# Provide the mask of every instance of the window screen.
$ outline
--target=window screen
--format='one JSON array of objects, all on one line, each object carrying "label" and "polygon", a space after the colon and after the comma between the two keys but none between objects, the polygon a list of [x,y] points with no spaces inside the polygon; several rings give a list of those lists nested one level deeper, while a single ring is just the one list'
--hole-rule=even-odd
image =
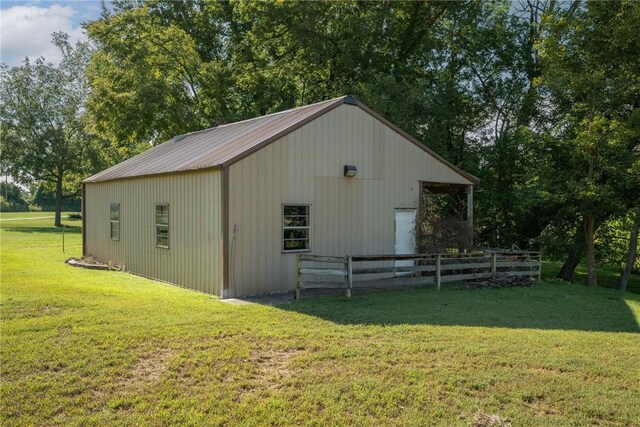
[{"label": "window screen", "polygon": [[157,204],[156,207],[155,217],[156,237],[156,246],[163,248],[169,248],[169,204]]},{"label": "window screen", "polygon": [[297,252],[310,250],[310,206],[306,205],[283,205],[283,252]]},{"label": "window screen", "polygon": [[110,238],[113,240],[120,240],[120,204],[112,203],[110,206]]}]

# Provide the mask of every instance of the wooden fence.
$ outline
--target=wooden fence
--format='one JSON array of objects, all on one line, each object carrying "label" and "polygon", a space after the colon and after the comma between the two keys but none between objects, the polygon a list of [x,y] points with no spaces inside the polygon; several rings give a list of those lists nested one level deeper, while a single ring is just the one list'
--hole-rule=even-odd
[{"label": "wooden fence", "polygon": [[537,252],[513,251],[511,252],[480,252],[464,254],[448,254],[386,255],[346,256],[342,257],[299,254],[297,264],[297,277],[294,298],[299,300],[301,290],[310,289],[345,289],[347,298],[351,296],[352,288],[434,284],[440,289],[442,283],[489,278],[499,275],[514,276],[522,276],[541,281],[541,253]]}]

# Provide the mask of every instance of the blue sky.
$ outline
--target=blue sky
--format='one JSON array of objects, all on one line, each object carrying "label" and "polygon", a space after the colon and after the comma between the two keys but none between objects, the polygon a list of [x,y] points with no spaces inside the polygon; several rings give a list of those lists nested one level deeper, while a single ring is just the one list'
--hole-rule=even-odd
[{"label": "blue sky", "polygon": [[48,60],[54,62],[59,61],[60,56],[56,48],[51,45],[51,33],[58,31],[64,31],[71,36],[72,41],[86,40],[86,35],[80,24],[96,18],[100,15],[100,5],[99,0],[65,0],[61,1],[49,0],[16,1],[8,0],[0,0],[0,62],[6,63],[10,65],[18,65],[26,55],[32,58],[43,56]]}]

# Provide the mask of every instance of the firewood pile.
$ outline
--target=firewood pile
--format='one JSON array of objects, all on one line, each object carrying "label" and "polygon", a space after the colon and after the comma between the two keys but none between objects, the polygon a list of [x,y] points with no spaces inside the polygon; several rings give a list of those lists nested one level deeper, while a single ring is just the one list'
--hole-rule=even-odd
[{"label": "firewood pile", "polygon": [[499,273],[492,277],[480,279],[469,280],[465,282],[464,289],[472,289],[499,288],[522,287],[531,287],[534,283],[529,276],[512,276]]}]

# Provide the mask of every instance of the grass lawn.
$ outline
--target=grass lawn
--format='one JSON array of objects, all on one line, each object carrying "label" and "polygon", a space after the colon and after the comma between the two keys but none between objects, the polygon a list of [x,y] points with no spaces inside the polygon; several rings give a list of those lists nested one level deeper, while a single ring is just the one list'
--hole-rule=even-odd
[{"label": "grass lawn", "polygon": [[[608,267],[599,267],[597,270],[597,275],[598,285],[615,289],[619,288],[621,271],[619,269]],[[558,273],[562,266],[562,262],[545,262],[543,265],[543,278],[554,278]],[[640,275],[636,274],[631,274],[627,286],[627,290],[634,293],[640,294]],[[575,273],[575,282],[585,284],[587,279],[587,269],[585,265],[579,265]]]},{"label": "grass lawn", "polygon": [[51,227],[53,219],[1,222],[1,362],[0,422],[4,425],[411,425],[469,425],[476,411],[508,417],[513,426],[640,426],[640,295],[551,281],[532,288],[462,291],[452,284],[441,291],[426,288],[355,295],[351,300],[337,297],[310,299],[274,307],[255,305],[231,306],[212,297],[123,273],[76,269],[62,263],[67,257],[81,255],[80,221],[67,221],[66,254],[61,253],[61,233]]}]

